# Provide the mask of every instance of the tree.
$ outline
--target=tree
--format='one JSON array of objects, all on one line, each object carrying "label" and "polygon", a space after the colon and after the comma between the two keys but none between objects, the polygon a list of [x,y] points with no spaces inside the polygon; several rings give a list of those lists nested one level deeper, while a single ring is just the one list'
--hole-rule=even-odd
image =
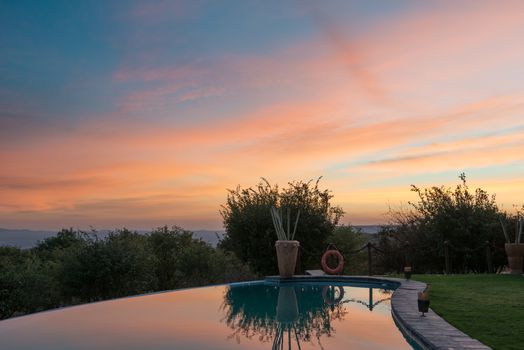
[{"label": "tree", "polygon": [[343,214],[342,208],[336,206],[332,206],[330,202],[333,196],[329,190],[320,190],[319,185],[320,178],[315,182],[290,182],[286,188],[279,189],[278,185],[272,186],[265,178],[254,188],[238,188],[229,191],[226,202],[222,207],[221,213],[226,231],[224,238],[220,243],[220,247],[226,250],[231,251],[244,262],[249,263],[256,273],[267,275],[277,273],[276,255],[274,245],[277,238],[270,214],[270,208],[274,206],[288,210],[295,215],[300,209],[300,219],[298,223],[296,239],[300,241],[302,254],[301,259],[303,264],[310,268],[319,266],[320,257],[327,244],[327,239],[333,231]]},{"label": "tree", "polygon": [[[405,264],[404,259],[411,260],[408,264],[413,264],[416,269],[421,272],[442,272],[444,268],[444,245],[446,241],[450,250],[451,264],[454,271],[465,272],[482,272],[487,270],[485,245],[487,241],[498,247],[504,246],[499,220],[501,215],[496,204],[494,195],[490,195],[481,188],[471,191],[468,187],[465,174],[459,176],[461,182],[454,189],[434,186],[430,188],[421,189],[413,184],[410,189],[418,195],[418,202],[409,202],[410,210],[391,211],[392,225],[382,231],[379,235],[379,244],[381,249],[387,252],[386,256],[397,256],[397,261],[394,265],[396,270]],[[504,264],[504,258],[502,254],[495,254],[494,265]]]},{"label": "tree", "polygon": [[336,227],[329,239],[329,243],[334,244],[336,248],[340,251],[344,258],[344,269],[343,274],[350,275],[363,275],[368,273],[367,262],[367,249],[356,253],[355,251],[363,247],[369,240],[369,236],[362,233],[360,229],[355,229],[351,226],[346,225],[342,225]]},{"label": "tree", "polygon": [[44,240],[31,250],[23,250],[11,247],[0,247],[0,319],[60,306],[102,300],[155,291],[253,279],[253,275],[248,266],[239,260],[233,253],[214,248],[200,239],[194,239],[192,233],[175,226],[170,229],[166,227],[159,228],[148,234],[141,234],[124,229],[114,231],[99,238],[95,231],[87,233],[70,229],[59,232],[57,236]]},{"label": "tree", "polygon": [[231,252],[225,252],[221,249],[215,249],[210,245],[200,239],[193,238],[193,233],[176,226],[170,229],[166,226],[155,230],[149,235],[149,239],[155,259],[155,271],[157,282],[156,290],[166,290],[184,287],[200,286],[212,283],[223,283],[251,279],[252,275],[248,267],[240,261]]},{"label": "tree", "polygon": [[82,231],[76,231],[71,228],[69,229],[63,229],[56,234],[58,235],[51,237],[47,238],[39,242],[33,250],[42,257],[47,258],[55,252],[58,251],[62,251],[74,245],[82,244],[85,238],[90,235]]},{"label": "tree", "polygon": [[179,267],[182,252],[185,248],[190,246],[193,241],[192,233],[179,227],[175,226],[170,229],[166,226],[155,229],[150,235],[149,239],[153,253],[155,257],[155,272],[158,284],[157,287],[158,290],[167,290],[176,288],[184,284],[179,279],[176,272]]},{"label": "tree", "polygon": [[58,287],[51,271],[54,264],[48,261],[43,261],[33,252],[20,250],[19,248],[9,247],[0,247],[0,319],[10,317],[16,314],[20,314],[33,312],[58,306],[60,302],[60,296]]},{"label": "tree", "polygon": [[156,283],[154,272],[154,259],[146,236],[124,229],[109,234],[104,240],[87,240],[81,245],[76,246],[65,254],[62,262],[60,280],[65,298],[71,302],[79,301],[88,302],[143,293],[152,290]]}]

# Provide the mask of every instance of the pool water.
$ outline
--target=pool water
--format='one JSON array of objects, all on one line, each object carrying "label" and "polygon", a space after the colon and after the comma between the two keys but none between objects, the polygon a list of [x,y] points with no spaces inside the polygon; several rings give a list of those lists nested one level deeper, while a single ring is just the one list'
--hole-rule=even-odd
[{"label": "pool water", "polygon": [[386,287],[317,283],[294,283],[280,286],[266,282],[254,282],[245,284],[215,286],[161,293],[90,304],[16,318],[0,322],[0,348],[14,350],[23,349],[54,350],[149,349],[153,350],[174,349],[323,349],[327,350],[344,349],[412,349],[395,324],[391,315],[390,301],[392,290]]}]

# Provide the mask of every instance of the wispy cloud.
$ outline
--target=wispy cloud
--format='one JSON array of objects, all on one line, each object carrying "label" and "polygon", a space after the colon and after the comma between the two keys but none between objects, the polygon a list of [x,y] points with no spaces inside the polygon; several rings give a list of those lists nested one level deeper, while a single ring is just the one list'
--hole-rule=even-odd
[{"label": "wispy cloud", "polygon": [[21,177],[0,177],[0,189],[23,190],[32,190],[30,191],[39,190],[66,190],[86,186],[92,187],[104,184],[107,186],[113,184],[111,181],[107,181],[107,179],[93,178],[67,179],[49,179]]},{"label": "wispy cloud", "polygon": [[348,27],[336,22],[325,13],[321,7],[309,4],[307,10],[314,22],[320,29],[321,33],[327,38],[328,42],[334,49],[336,54],[335,56],[348,70],[351,76],[357,83],[357,84],[373,102],[383,104],[388,102],[389,97],[384,87],[380,82],[376,74],[368,64],[365,57],[365,47],[355,45],[353,35]]},{"label": "wispy cloud", "polygon": [[[423,7],[386,17],[367,29],[356,31],[330,14],[317,11],[300,19],[313,22],[318,33],[283,44],[271,51],[215,52],[160,64],[157,51],[139,50],[125,53],[107,80],[114,92],[113,109],[66,122],[26,109],[0,112],[0,160],[0,196],[10,200],[0,206],[1,222],[55,225],[126,225],[126,219],[138,228],[179,222],[193,228],[220,226],[219,207],[226,197],[226,188],[254,184],[262,175],[275,182],[324,176],[326,186],[335,192],[335,200],[349,212],[347,219],[356,223],[382,221],[388,204],[408,199],[410,178],[429,176],[443,183],[456,182],[455,173],[465,170],[482,174],[495,173],[482,184],[501,192],[505,204],[524,198],[515,164],[523,163],[524,146],[523,139],[524,88],[521,66],[524,50],[515,41],[523,35],[520,2],[493,5],[491,1]],[[178,3],[139,4],[129,14],[135,21],[153,22],[195,10]],[[18,115],[45,117],[22,118]]]}]

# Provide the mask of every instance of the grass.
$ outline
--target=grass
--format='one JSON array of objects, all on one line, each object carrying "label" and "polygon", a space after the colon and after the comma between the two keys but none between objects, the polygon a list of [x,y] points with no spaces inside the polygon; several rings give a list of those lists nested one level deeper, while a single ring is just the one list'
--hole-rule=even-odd
[{"label": "grass", "polygon": [[431,308],[448,322],[468,335],[497,350],[524,350],[524,276],[490,275],[485,275],[415,275],[411,278],[431,284],[430,296]]}]

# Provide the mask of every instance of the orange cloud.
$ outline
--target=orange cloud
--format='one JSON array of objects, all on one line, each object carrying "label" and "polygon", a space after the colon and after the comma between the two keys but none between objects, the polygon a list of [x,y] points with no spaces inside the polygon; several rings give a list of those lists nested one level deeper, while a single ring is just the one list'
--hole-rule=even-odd
[{"label": "orange cloud", "polygon": [[[251,186],[261,175],[282,183],[290,179],[311,178],[324,174],[329,166],[338,162],[355,162],[348,171],[363,174],[361,179],[346,179],[350,186],[335,197],[354,216],[367,220],[374,215],[379,222],[389,200],[404,200],[409,194],[409,184],[396,190],[390,187],[358,189],[364,179],[376,181],[408,172],[416,173],[453,170],[497,164],[503,165],[521,159],[522,150],[521,133],[468,138],[439,143],[427,143],[428,137],[437,139],[453,131],[459,133],[473,129],[472,121],[476,121],[481,129],[489,122],[501,120],[497,112],[520,111],[520,96],[493,99],[458,108],[445,114],[425,119],[411,118],[357,125],[344,126],[341,119],[323,120],[318,116],[334,114],[340,106],[338,100],[321,103],[308,103],[262,109],[250,116],[220,124],[213,131],[204,126],[159,130],[155,128],[128,129],[120,130],[117,135],[97,133],[98,127],[86,127],[83,132],[91,137],[81,138],[75,133],[55,141],[59,144],[75,144],[74,148],[55,148],[51,153],[46,147],[39,151],[29,147],[26,157],[38,157],[38,163],[28,162],[11,154],[11,166],[31,173],[42,164],[47,163],[48,180],[1,179],[4,194],[15,199],[18,209],[3,208],[12,213],[22,208],[45,212],[65,219],[70,215],[81,215],[74,222],[85,222],[96,216],[98,222],[124,221],[126,216],[159,225],[170,220],[196,222],[204,220],[217,224],[221,221],[217,216],[218,205],[225,200],[225,189],[240,183]],[[398,147],[406,148],[392,158],[380,158],[365,162],[357,160]],[[328,176],[326,186],[334,189],[343,188],[340,183],[330,181]],[[408,145],[418,140],[427,142],[426,146],[413,148]],[[54,180],[57,173],[68,174],[66,178]],[[484,118],[475,118],[478,112],[483,112]],[[55,175],[49,172],[55,168]]]},{"label": "orange cloud", "polygon": [[[185,66],[133,68],[124,64],[112,77],[115,85],[128,89],[115,110],[69,126],[68,131],[33,128],[37,124],[23,125],[8,117],[11,129],[34,129],[24,141],[14,140],[0,148],[0,196],[10,200],[0,204],[0,219],[14,226],[43,223],[54,228],[64,225],[136,225],[143,228],[172,223],[185,223],[191,228],[220,228],[219,205],[225,200],[226,188],[254,184],[261,175],[281,184],[293,179],[307,179],[325,175],[325,186],[334,190],[336,203],[342,204],[348,213],[347,219],[357,223],[382,221],[388,204],[409,199],[409,179],[416,176],[492,168],[502,169],[485,185],[501,191],[503,203],[518,203],[524,195],[513,164],[522,162],[524,152],[522,115],[524,111],[524,91],[519,74],[524,49],[513,43],[521,35],[522,11],[516,11],[520,3],[500,4],[483,3],[470,7],[458,7],[451,11],[445,6],[431,13],[418,12],[400,16],[357,36],[322,16],[315,21],[326,36],[298,43],[267,55],[228,55],[209,62],[198,60]],[[454,183],[456,179],[441,175],[441,183]],[[186,101],[192,108],[182,107]]]}]

